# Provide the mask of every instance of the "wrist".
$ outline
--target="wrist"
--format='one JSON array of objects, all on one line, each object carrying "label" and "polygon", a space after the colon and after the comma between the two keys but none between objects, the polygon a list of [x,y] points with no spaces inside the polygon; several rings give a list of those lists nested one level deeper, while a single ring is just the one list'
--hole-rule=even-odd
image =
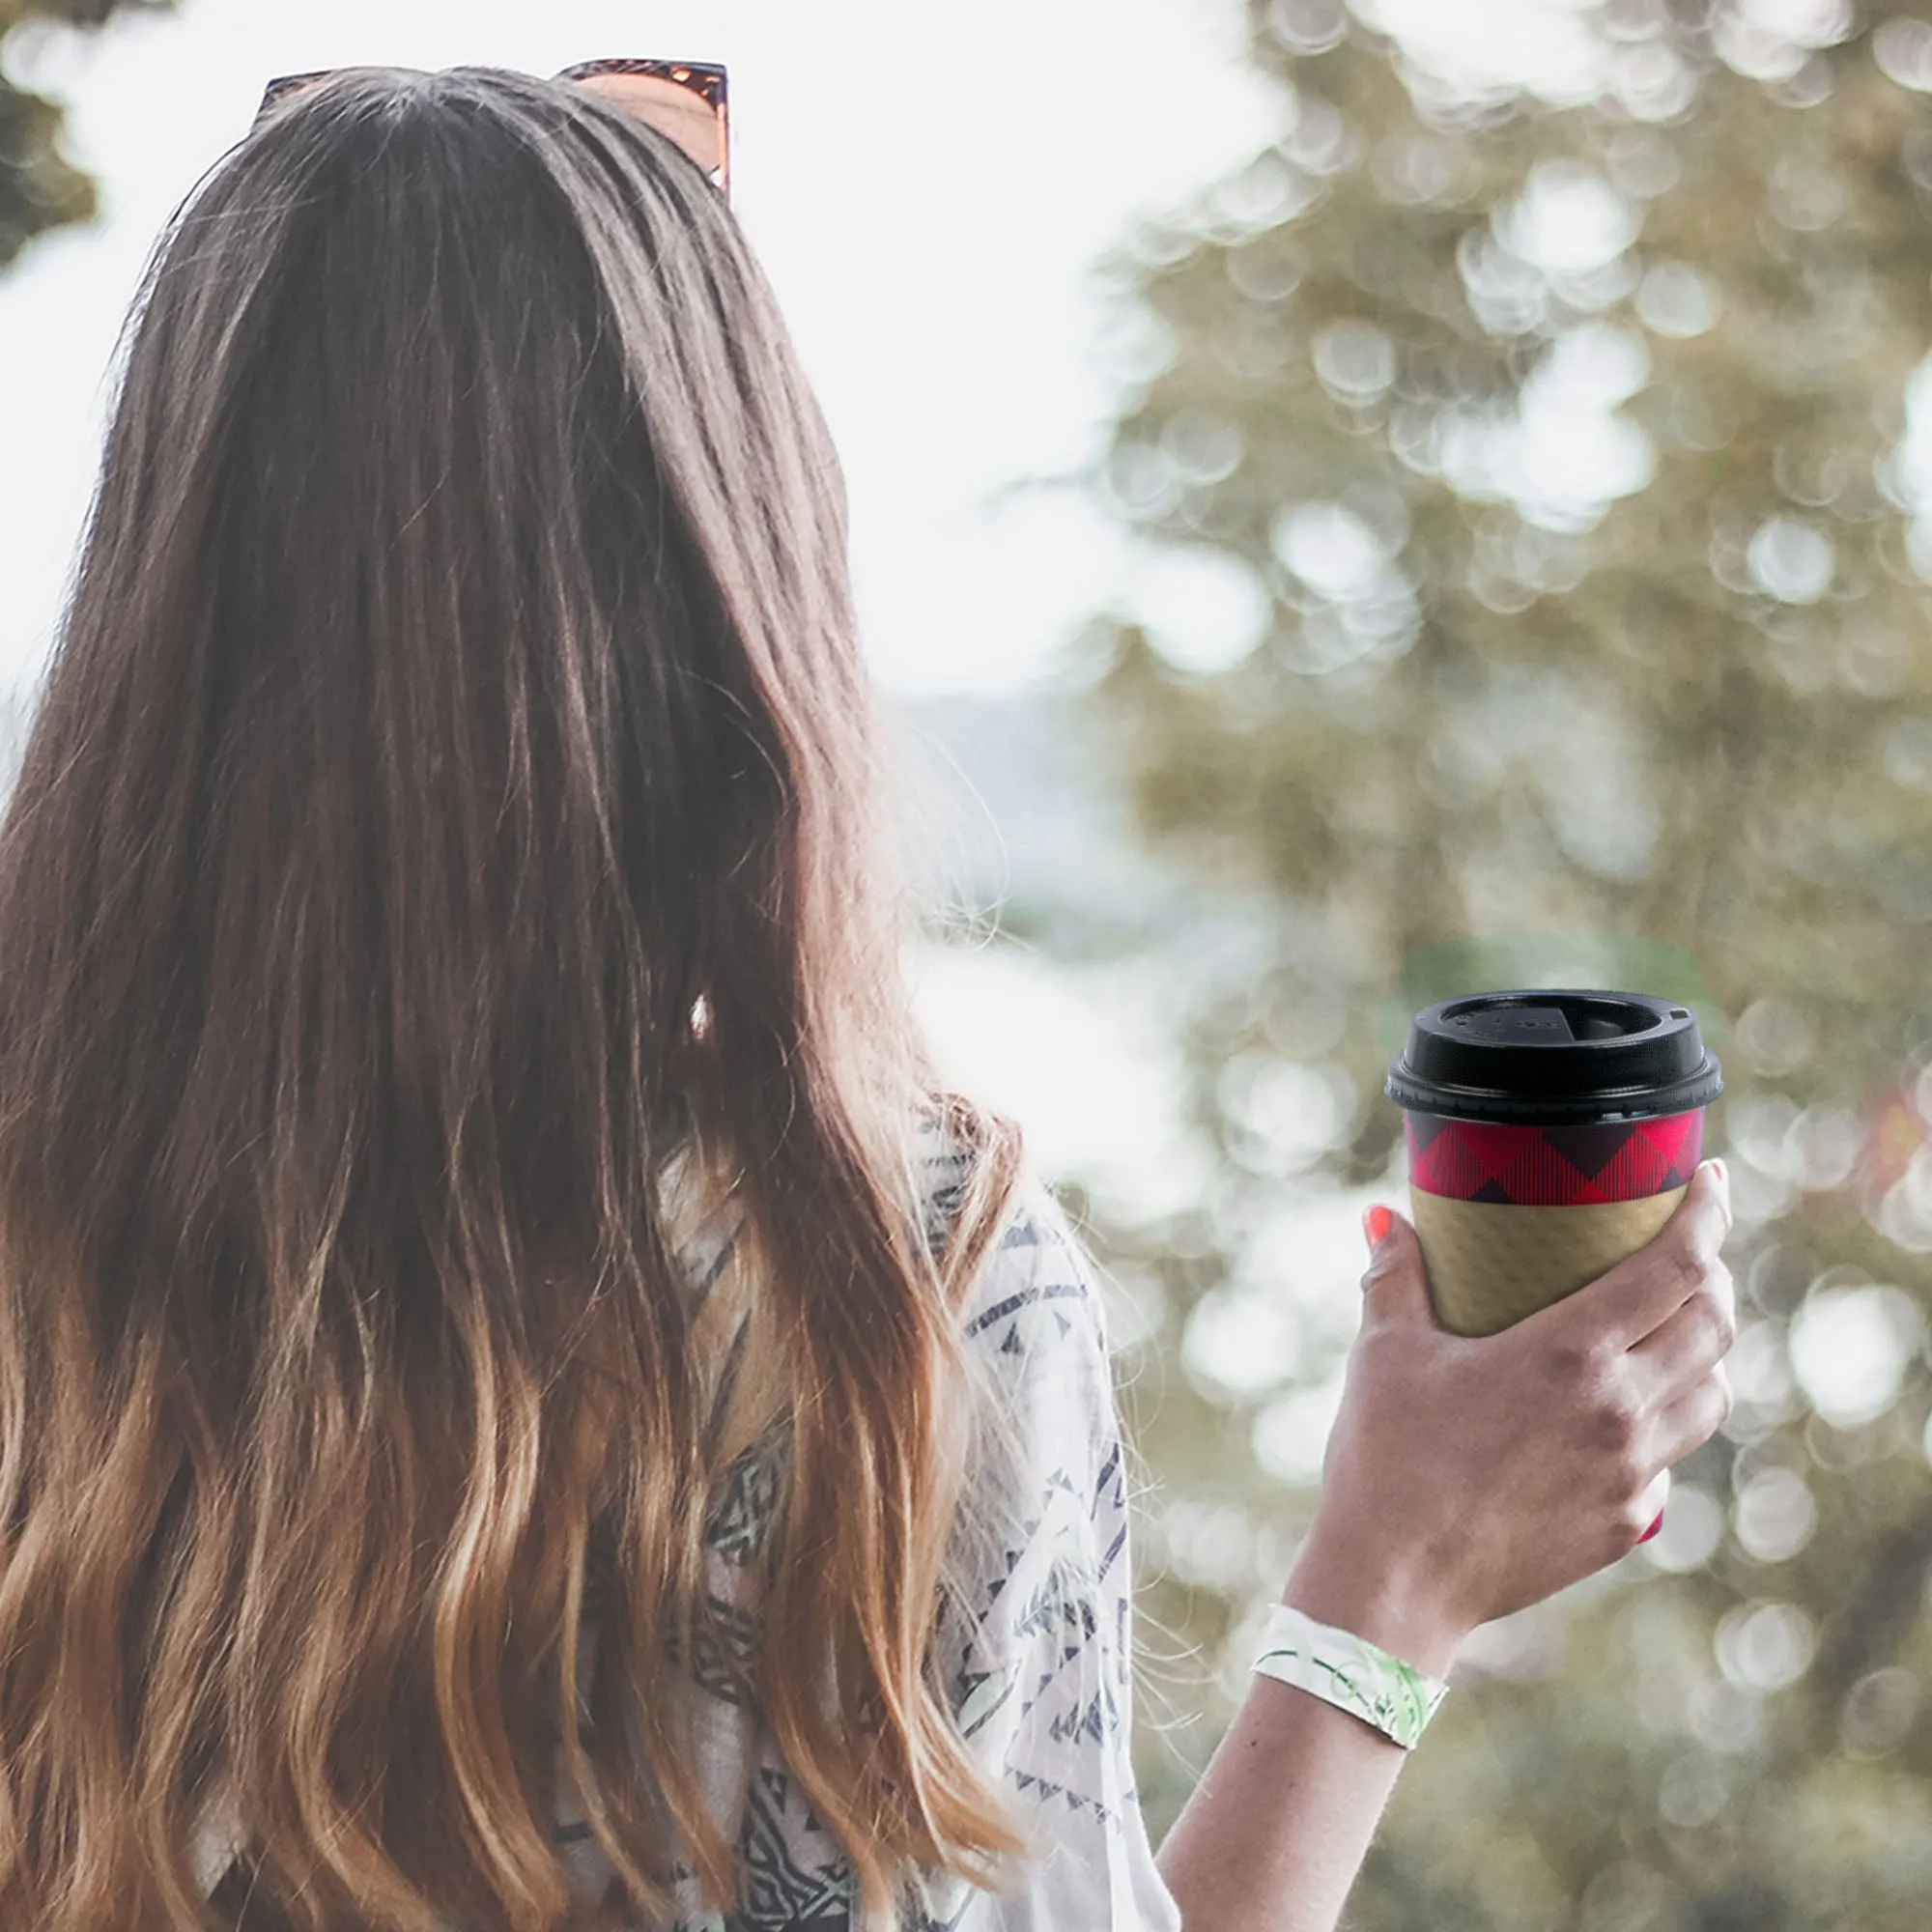
[{"label": "wrist", "polygon": [[1433,1585],[1417,1565],[1390,1560],[1322,1513],[1318,1518],[1293,1566],[1280,1601],[1323,1623],[1362,1638],[1433,1677],[1445,1678],[1471,1626],[1449,1606],[1443,1592]]}]

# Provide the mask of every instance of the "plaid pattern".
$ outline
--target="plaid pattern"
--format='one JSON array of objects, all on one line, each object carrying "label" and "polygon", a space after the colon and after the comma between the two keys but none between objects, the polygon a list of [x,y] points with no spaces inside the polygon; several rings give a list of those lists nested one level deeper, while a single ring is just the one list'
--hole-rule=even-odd
[{"label": "plaid pattern", "polygon": [[1418,1112],[1406,1112],[1411,1184],[1421,1191],[1454,1200],[1523,1206],[1579,1206],[1641,1199],[1688,1185],[1701,1156],[1703,1109],[1674,1115],[1589,1125],[1547,1126],[1465,1121]]}]

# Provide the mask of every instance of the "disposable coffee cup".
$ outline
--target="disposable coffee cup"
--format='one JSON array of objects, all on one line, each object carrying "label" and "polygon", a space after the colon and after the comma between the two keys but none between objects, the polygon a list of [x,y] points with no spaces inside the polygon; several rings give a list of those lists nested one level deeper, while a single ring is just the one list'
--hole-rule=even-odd
[{"label": "disposable coffee cup", "polygon": [[1406,1048],[1389,1063],[1385,1094],[1405,1109],[1410,1171],[1409,1199],[1437,1318],[1446,1328],[1467,1337],[1495,1333],[1577,1290],[1651,1241],[1671,1216],[1701,1158],[1704,1110],[1722,1091],[1719,1063],[1703,1044],[1693,1013],[1682,1005],[1641,994],[1597,990],[1533,989],[1477,994],[1436,1003],[1414,1013]]}]

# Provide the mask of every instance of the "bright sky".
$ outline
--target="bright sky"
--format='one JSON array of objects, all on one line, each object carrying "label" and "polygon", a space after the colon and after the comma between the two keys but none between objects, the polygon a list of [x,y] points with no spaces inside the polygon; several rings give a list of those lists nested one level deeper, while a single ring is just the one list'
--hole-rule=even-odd
[{"label": "bright sky", "polygon": [[1041,673],[1064,638],[1111,596],[1124,563],[1120,536],[1069,491],[1025,493],[995,508],[1002,484],[1080,465],[1111,398],[1087,265],[1128,230],[1135,211],[1169,209],[1266,143],[1277,128],[1275,97],[1237,61],[1238,0],[985,0],[946,16],[888,0],[576,0],[550,8],[498,0],[339,0],[298,8],[245,0],[182,0],[177,15],[121,21],[100,36],[17,32],[9,43],[10,71],[71,100],[71,152],[104,183],[105,219],[36,245],[0,282],[0,342],[7,355],[7,462],[0,466],[0,688],[38,676],[94,478],[114,337],[150,244],[175,205],[248,124],[266,77],[338,64],[501,65],[544,73],[603,53],[723,59],[731,69],[734,207],[776,287],[840,448],[852,499],[854,574],[867,647],[881,682],[904,691],[1015,688]]}]

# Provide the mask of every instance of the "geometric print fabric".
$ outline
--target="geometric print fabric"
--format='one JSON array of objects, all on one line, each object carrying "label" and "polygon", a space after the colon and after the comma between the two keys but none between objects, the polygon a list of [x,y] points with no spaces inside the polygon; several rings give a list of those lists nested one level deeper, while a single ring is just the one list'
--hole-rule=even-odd
[{"label": "geometric print fabric", "polygon": [[1553,1126],[1464,1121],[1418,1112],[1406,1113],[1411,1184],[1421,1191],[1453,1200],[1524,1206],[1580,1206],[1642,1199],[1687,1185],[1701,1157],[1703,1109],[1669,1116],[1580,1125]]},{"label": "geometric print fabric", "polygon": [[[1134,1648],[1128,1486],[1103,1304],[1091,1264],[1059,1203],[1030,1178],[1006,1231],[959,1310],[966,1348],[997,1386],[1020,1454],[1019,1465],[995,1482],[989,1465],[974,1475],[1004,1532],[935,1635],[935,1660],[967,1746],[1044,1847],[997,1894],[929,1872],[903,1902],[905,1932],[1182,1932],[1179,1909],[1162,1880],[1140,1810],[1131,1754]],[[706,1908],[688,1861],[673,1858],[674,1932],[857,1932],[857,1897],[851,1862],[792,1776],[764,1718],[738,1690],[762,1635],[754,1556],[780,1492],[777,1466],[751,1457],[734,1472],[707,1531],[710,1627],[717,1636],[690,1659],[689,1686],[705,1741],[700,1766],[712,1813],[734,1845],[742,1909],[725,1917]],[[554,1846],[580,1899],[603,1897],[612,1875],[559,1761]],[[940,1248],[968,1174],[969,1158],[928,1118],[917,1129],[929,1239]],[[205,1815],[193,1857],[206,1891],[240,1848],[230,1795]],[[679,1246],[687,1276],[701,1296],[736,1244],[728,1214]],[[579,1691],[590,1692],[599,1632],[586,1608]]]},{"label": "geometric print fabric", "polygon": [[[905,1932],[1182,1932],[1179,1911],[1159,1872],[1139,1805],[1131,1756],[1134,1647],[1128,1486],[1102,1300],[1090,1264],[1058,1202],[1033,1179],[959,1313],[965,1346],[999,1388],[1022,1462],[997,1482],[981,1467],[982,1496],[1007,1528],[952,1615],[943,1614],[934,1649],[954,1719],[974,1755],[1044,1844],[1044,1856],[1021,1863],[1007,1890],[989,1893],[934,1871],[903,1900]],[[796,1784],[760,1712],[733,1704],[727,1685],[693,1658],[695,1688],[714,1718],[707,1778],[719,1795],[714,1812],[734,1837],[743,1909],[724,1918],[699,1903],[694,1871],[679,1860],[671,1875],[680,1909],[670,1932],[857,1932],[856,1888],[849,1860]],[[758,1467],[714,1521],[709,1554],[718,1585],[713,1608],[733,1610],[733,1639],[757,1644],[760,1615],[741,1543],[754,1545],[777,1492],[771,1470]],[[917,1130],[929,1240],[942,1247],[970,1162],[928,1119]],[[555,1836],[580,1896],[598,1897],[611,1870],[569,1804]],[[716,1264],[694,1253],[688,1264],[699,1278]]]}]

